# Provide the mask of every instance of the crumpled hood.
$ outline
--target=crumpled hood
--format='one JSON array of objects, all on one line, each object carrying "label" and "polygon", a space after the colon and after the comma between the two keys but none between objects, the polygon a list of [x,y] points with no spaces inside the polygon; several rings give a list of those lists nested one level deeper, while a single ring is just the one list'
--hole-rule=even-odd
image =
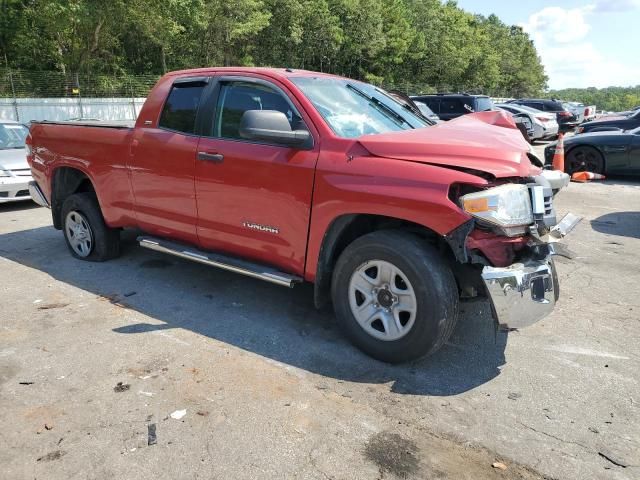
[{"label": "crumpled hood", "polygon": [[26,151],[25,147],[20,149],[0,149],[0,169],[5,169],[9,170],[18,169],[25,169],[29,168],[29,166],[26,157]]},{"label": "crumpled hood", "polygon": [[358,141],[375,156],[425,163],[447,167],[466,168],[486,172],[498,178],[511,177],[524,177],[540,174],[540,169],[532,165],[528,158],[529,146],[509,115],[501,111],[488,111],[465,115],[453,120],[429,127],[360,137]]}]

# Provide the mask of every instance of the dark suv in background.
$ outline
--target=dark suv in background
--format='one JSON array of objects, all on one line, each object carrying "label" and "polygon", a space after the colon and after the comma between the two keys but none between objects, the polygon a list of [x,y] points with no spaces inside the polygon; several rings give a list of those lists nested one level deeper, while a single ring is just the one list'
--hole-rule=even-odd
[{"label": "dark suv in background", "polygon": [[556,113],[556,115],[560,131],[565,132],[573,129],[578,125],[579,121],[576,115],[563,106],[562,102],[556,100],[540,99],[518,99],[507,102],[507,103],[522,105],[542,111]]},{"label": "dark suv in background", "polygon": [[465,114],[490,110],[494,109],[492,99],[485,95],[474,95],[463,93],[440,93],[438,94],[430,94],[411,96],[412,100],[424,103],[442,120],[450,120],[461,116]]}]

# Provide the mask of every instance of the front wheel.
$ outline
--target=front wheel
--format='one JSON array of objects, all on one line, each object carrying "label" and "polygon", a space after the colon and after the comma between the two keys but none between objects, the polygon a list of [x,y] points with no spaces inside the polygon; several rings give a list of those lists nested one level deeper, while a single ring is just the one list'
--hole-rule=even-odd
[{"label": "front wheel", "polygon": [[456,323],[458,311],[458,290],[452,271],[438,252],[419,237],[401,231],[381,231],[368,234],[356,240],[346,248],[337,261],[332,280],[332,294],[334,306],[339,323],[351,341],[359,348],[376,359],[391,363],[410,361],[435,352],[444,344],[451,334]]}]

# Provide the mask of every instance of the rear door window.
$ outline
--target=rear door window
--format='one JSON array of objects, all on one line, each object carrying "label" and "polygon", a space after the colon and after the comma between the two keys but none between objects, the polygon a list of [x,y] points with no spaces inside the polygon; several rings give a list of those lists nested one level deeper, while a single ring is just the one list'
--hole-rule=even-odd
[{"label": "rear door window", "polygon": [[201,81],[191,83],[187,82],[174,84],[164,105],[158,127],[189,134],[195,134],[195,129],[196,119],[201,97],[206,83]]}]

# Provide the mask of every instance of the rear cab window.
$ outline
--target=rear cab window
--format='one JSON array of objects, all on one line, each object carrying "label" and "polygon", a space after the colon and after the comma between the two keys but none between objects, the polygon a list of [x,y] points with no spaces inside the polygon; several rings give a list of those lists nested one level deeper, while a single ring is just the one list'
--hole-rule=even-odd
[{"label": "rear cab window", "polygon": [[196,124],[196,119],[202,95],[206,84],[204,80],[186,81],[179,80],[175,82],[168,96],[162,111],[159,122],[159,128],[175,131],[188,134],[195,134]]}]

